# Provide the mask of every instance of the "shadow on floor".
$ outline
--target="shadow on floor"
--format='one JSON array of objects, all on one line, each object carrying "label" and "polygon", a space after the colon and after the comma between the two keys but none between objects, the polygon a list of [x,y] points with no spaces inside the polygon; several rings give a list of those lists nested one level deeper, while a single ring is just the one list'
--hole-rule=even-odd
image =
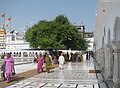
[{"label": "shadow on floor", "polygon": [[26,78],[24,77],[13,76],[11,79],[11,82],[9,83],[5,82],[7,81],[0,82],[0,88],[4,88],[13,84],[17,82],[19,82],[24,79]]}]

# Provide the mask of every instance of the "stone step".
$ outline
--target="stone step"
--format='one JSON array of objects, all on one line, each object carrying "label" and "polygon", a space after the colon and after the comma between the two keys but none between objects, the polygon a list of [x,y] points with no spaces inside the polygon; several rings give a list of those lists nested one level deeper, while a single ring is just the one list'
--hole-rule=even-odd
[{"label": "stone step", "polygon": [[99,84],[100,86],[100,88],[107,88],[106,84],[104,82]]},{"label": "stone step", "polygon": [[101,74],[99,73],[97,73],[98,80],[99,79],[104,80]]}]

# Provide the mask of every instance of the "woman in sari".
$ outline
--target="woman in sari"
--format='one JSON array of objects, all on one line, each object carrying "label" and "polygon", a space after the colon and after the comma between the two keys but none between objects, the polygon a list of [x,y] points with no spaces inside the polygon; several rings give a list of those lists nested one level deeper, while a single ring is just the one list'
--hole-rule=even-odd
[{"label": "woman in sari", "polygon": [[10,53],[7,53],[7,58],[5,60],[5,69],[6,77],[6,81],[9,83],[11,81],[12,71],[14,61],[12,57],[11,58]]},{"label": "woman in sari", "polygon": [[51,64],[52,66],[51,60],[48,53],[47,53],[45,58],[46,66],[46,72],[49,73],[50,72]]},{"label": "woman in sari", "polygon": [[0,66],[1,65],[0,69],[1,67],[1,72],[0,77],[1,75],[1,81],[4,81],[5,79],[5,61],[4,57],[5,59],[5,55],[4,53],[1,57],[0,64],[1,62]]},{"label": "woman in sari", "polygon": [[83,62],[83,58],[84,60],[82,53],[80,57],[81,61],[82,62]]},{"label": "woman in sari", "polygon": [[40,71],[43,71],[43,59],[42,54],[40,54],[37,59],[37,72],[40,73]]}]

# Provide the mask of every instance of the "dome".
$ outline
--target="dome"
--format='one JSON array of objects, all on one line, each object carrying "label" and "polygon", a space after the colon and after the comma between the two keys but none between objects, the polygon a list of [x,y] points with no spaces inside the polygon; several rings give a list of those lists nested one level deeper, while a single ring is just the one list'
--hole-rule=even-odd
[{"label": "dome", "polygon": [[5,30],[4,28],[0,30],[0,34],[6,34],[6,28]]}]

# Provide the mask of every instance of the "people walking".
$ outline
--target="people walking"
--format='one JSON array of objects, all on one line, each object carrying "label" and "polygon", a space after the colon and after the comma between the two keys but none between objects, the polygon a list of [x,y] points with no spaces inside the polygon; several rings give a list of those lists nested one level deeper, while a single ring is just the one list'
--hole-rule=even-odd
[{"label": "people walking", "polygon": [[83,58],[83,60],[86,60],[86,53],[82,54]]},{"label": "people walking", "polygon": [[57,58],[54,54],[54,64],[57,64]]},{"label": "people walking", "polygon": [[62,69],[63,69],[63,66],[65,62],[65,59],[62,52],[61,55],[60,55],[58,60],[59,62],[59,68]]},{"label": "people walking", "polygon": [[50,53],[48,53],[52,64],[53,66],[54,62],[52,56]]},{"label": "people walking", "polygon": [[50,71],[51,66],[52,64],[51,60],[49,56],[49,53],[47,53],[45,57],[46,68],[46,72],[49,73]]},{"label": "people walking", "polygon": [[5,79],[5,61],[4,57],[5,59],[5,54],[2,54],[1,57],[0,64],[1,72],[0,77],[1,75],[1,81],[4,81]]},{"label": "people walking", "polygon": [[83,57],[83,54],[81,54],[80,59],[82,63],[84,59]]},{"label": "people walking", "polygon": [[[13,61],[12,72],[12,76],[16,74],[15,69],[14,63]],[[10,56],[13,60],[14,62],[14,59],[11,52],[10,53],[9,52]]]},{"label": "people walking", "polygon": [[6,81],[9,82],[11,81],[12,71],[14,61],[10,54],[11,53],[7,53],[7,58],[5,60],[5,69],[6,77]]},{"label": "people walking", "polygon": [[43,59],[42,54],[40,54],[37,59],[37,73],[43,72]]},{"label": "people walking", "polygon": [[34,63],[36,63],[37,62],[38,54],[36,53],[34,57]]}]

